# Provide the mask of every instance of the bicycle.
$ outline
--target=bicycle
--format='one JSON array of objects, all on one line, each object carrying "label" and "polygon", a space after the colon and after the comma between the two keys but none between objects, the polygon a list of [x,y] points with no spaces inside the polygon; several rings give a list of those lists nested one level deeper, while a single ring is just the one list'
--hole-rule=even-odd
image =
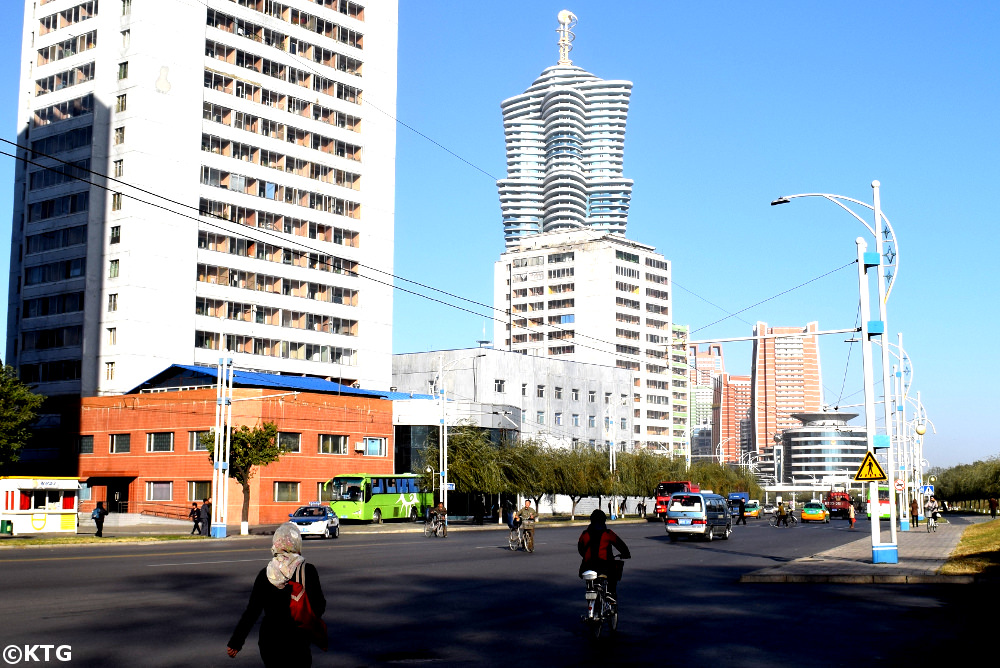
[{"label": "bicycle", "polygon": [[447,537],[447,531],[446,516],[433,515],[425,521],[423,533],[425,537],[430,537],[435,536],[444,538]]},{"label": "bicycle", "polygon": [[936,533],[938,522],[940,515],[940,511],[933,511],[928,514],[926,521],[926,529],[928,533],[934,532]]},{"label": "bicycle", "polygon": [[785,516],[787,518],[787,522],[783,523],[780,518],[777,514],[772,515],[769,521],[770,526],[775,527],[779,526],[779,524],[785,524],[785,526],[795,526],[798,524],[798,520],[793,513],[790,513]]},{"label": "bicycle", "polygon": [[511,551],[516,551],[523,548],[527,553],[532,553],[534,545],[532,531],[526,531],[524,525],[527,522],[531,522],[531,520],[524,520],[518,527],[510,531],[508,546]]},{"label": "bicycle", "polygon": [[[587,611],[581,620],[586,624],[589,635],[595,639],[600,636],[605,622],[607,622],[611,633],[616,633],[618,624],[618,603],[616,597],[611,595],[608,589],[608,577],[604,575],[598,575],[596,571],[588,570],[581,573],[586,585],[585,598],[587,602]],[[615,562],[621,565],[621,556],[616,554]]]}]

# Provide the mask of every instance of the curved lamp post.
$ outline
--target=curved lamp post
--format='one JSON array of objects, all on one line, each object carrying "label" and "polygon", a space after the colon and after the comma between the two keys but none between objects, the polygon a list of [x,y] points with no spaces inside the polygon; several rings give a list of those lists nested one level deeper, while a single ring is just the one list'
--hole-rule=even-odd
[{"label": "curved lamp post", "polygon": [[[871,347],[871,337],[881,337],[884,341],[887,331],[886,304],[898,274],[900,259],[896,235],[889,221],[881,211],[879,181],[875,180],[871,184],[873,191],[872,205],[844,196],[825,193],[808,193],[779,197],[771,202],[772,206],[787,203],[794,199],[809,197],[821,197],[841,207],[865,227],[874,238],[876,253],[867,253],[867,243],[861,238],[857,238],[859,267],[859,289],[862,307],[862,340],[865,371],[866,427],[868,450],[873,456],[876,449],[885,449],[887,454],[887,474],[889,478],[890,510],[890,543],[881,544],[877,488],[876,482],[870,482],[869,498],[872,504],[872,539],[873,563],[898,563],[898,547],[896,533],[896,507],[893,480],[896,474],[892,449],[893,421],[889,401],[883,401],[886,434],[876,434],[876,426]],[[877,276],[879,320],[869,321],[868,269],[877,267]],[[889,346],[881,345],[881,359],[883,390],[887,395],[891,390],[890,377]],[[869,224],[846,203],[863,207],[873,212],[873,223]]]},{"label": "curved lamp post", "polygon": [[447,403],[444,374],[448,367],[465,360],[474,360],[481,357],[486,357],[486,352],[474,355],[457,358],[445,364],[443,354],[439,358],[439,365],[438,378],[440,382],[440,387],[438,391],[441,407],[439,449],[439,469],[440,473],[439,490],[439,499],[447,509],[448,485],[448,463],[447,440]]}]

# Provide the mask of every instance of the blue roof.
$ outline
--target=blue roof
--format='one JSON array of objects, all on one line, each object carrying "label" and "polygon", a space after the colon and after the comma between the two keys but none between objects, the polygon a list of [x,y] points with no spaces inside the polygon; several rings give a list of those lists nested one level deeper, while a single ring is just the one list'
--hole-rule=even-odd
[{"label": "blue roof", "polygon": [[[391,400],[410,399],[432,399],[432,395],[423,395],[399,392],[367,390],[313,377],[275,374],[234,369],[233,374],[233,387],[245,387],[302,391],[350,396],[366,396]],[[176,363],[128,392],[130,394],[154,388],[165,389],[172,387],[178,388],[203,383],[209,379],[214,385],[217,379],[218,369],[213,366],[181,365]]]}]

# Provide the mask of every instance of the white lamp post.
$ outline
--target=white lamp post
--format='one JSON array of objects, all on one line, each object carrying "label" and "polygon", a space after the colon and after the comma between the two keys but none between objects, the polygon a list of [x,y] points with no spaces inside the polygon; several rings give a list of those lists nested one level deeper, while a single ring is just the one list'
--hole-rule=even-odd
[{"label": "white lamp post", "polygon": [[[858,238],[859,290],[862,294],[862,343],[865,358],[866,423],[869,452],[884,448],[887,453],[887,473],[889,477],[890,511],[890,543],[881,544],[877,484],[871,482],[873,563],[898,563],[898,547],[896,535],[894,486],[891,479],[895,474],[892,449],[893,422],[889,402],[883,401],[886,435],[875,435],[874,396],[871,360],[870,336],[886,337],[887,331],[886,303],[897,276],[900,259],[898,245],[892,226],[881,210],[879,193],[880,183],[876,180],[871,183],[874,202],[870,205],[855,199],[837,195],[821,193],[808,193],[781,197],[771,202],[772,205],[785,204],[796,198],[809,197],[821,197],[839,206],[864,225],[874,238],[876,253],[866,254],[867,245],[863,239]],[[877,277],[879,321],[868,321],[867,267],[878,267]],[[881,347],[883,389],[887,397],[890,390],[890,370],[888,345]],[[861,206],[874,212],[872,226],[844,202]]]},{"label": "white lamp post", "polygon": [[463,357],[454,360],[444,365],[443,354],[439,358],[439,365],[438,380],[440,384],[438,392],[441,405],[439,461],[440,483],[439,499],[447,509],[448,491],[448,462],[447,439],[447,404],[444,373],[450,366],[462,361],[485,357],[485,352],[476,355]]}]

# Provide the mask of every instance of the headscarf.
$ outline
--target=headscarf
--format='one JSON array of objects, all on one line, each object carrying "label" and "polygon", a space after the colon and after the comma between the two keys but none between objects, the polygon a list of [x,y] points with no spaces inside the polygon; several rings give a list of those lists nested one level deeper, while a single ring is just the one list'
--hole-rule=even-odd
[{"label": "headscarf", "polygon": [[266,567],[267,578],[274,586],[280,589],[284,587],[293,576],[296,570],[304,561],[301,552],[302,541],[300,531],[294,523],[286,522],[278,527],[273,536],[272,551],[273,557]]}]

